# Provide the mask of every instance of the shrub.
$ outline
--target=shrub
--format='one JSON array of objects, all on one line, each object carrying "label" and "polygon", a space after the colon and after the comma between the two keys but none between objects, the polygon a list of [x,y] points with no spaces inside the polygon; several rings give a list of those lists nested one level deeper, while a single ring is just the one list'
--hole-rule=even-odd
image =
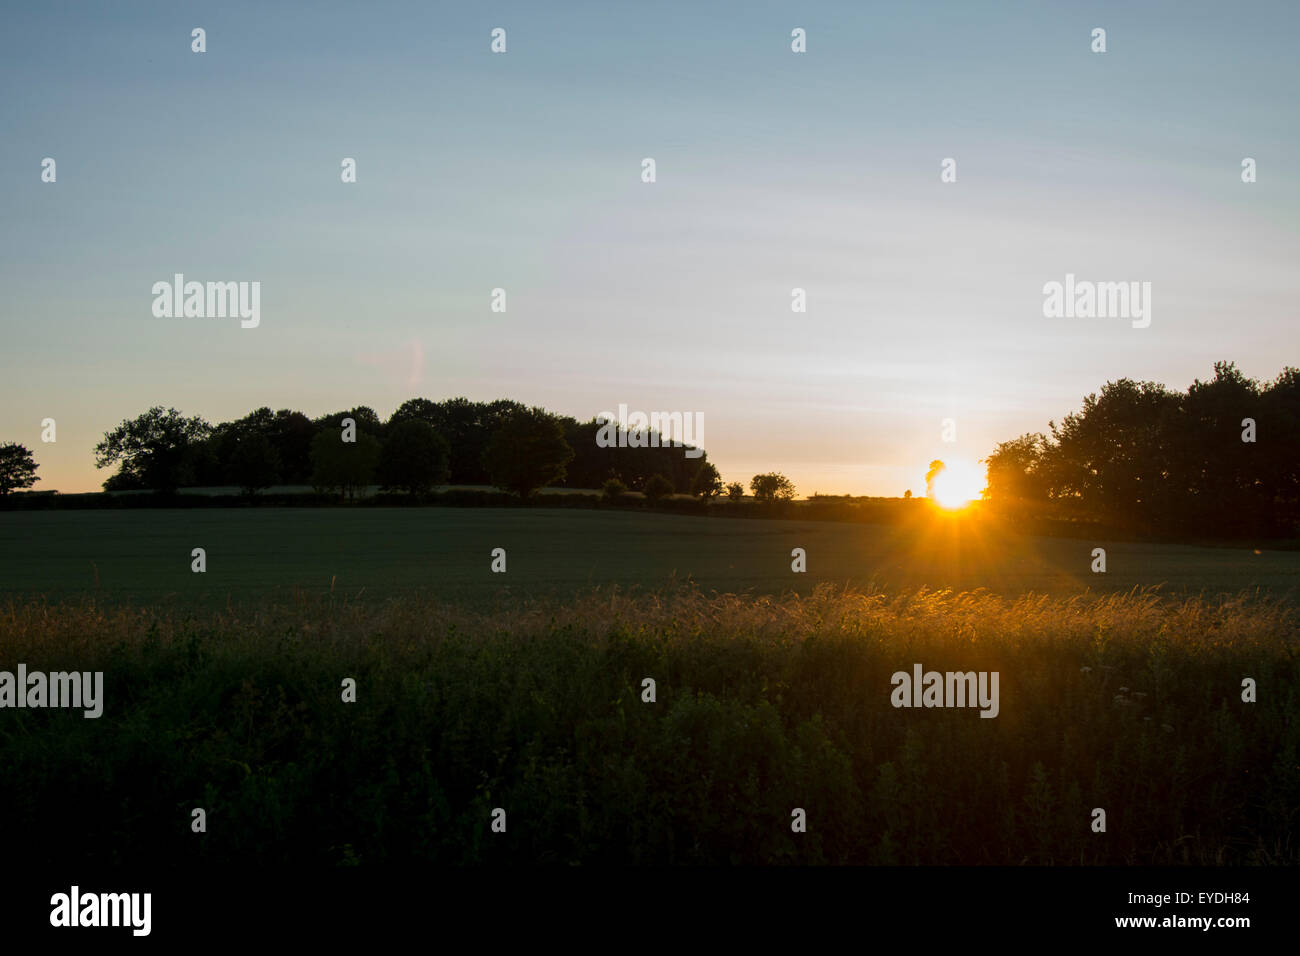
[{"label": "shrub", "polygon": [[616,502],[628,491],[627,487],[622,481],[617,478],[610,478],[604,482],[601,489],[603,497],[607,502],[612,503]]},{"label": "shrub", "polygon": [[647,500],[653,503],[674,493],[674,487],[670,479],[661,474],[655,474],[648,479],[645,485],[644,493]]}]

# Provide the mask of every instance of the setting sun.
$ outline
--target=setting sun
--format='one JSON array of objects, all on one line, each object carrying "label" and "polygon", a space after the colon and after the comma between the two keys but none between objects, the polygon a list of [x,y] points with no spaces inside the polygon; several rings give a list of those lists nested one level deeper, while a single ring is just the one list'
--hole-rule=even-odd
[{"label": "setting sun", "polygon": [[956,509],[964,507],[981,495],[986,485],[986,476],[984,468],[965,460],[958,459],[948,463],[935,475],[931,489],[930,496],[935,503],[945,509]]}]

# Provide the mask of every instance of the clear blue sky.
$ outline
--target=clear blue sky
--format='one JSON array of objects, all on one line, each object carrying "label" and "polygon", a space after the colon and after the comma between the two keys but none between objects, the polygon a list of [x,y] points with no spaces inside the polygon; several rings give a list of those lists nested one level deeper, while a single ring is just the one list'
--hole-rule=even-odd
[{"label": "clear blue sky", "polygon": [[[1184,387],[1222,358],[1263,379],[1300,360],[1297,330],[1299,7],[1288,3],[815,3],[304,4],[297,12],[266,3],[14,4],[0,34],[0,440],[26,443],[42,465],[39,489],[94,490],[107,474],[94,470],[91,449],[105,430],[157,403],[218,422],[265,404],[319,414],[364,403],[386,416],[406,397],[508,397],[585,419],[616,406],[704,413],[704,444],[728,481],[780,469],[805,493],[919,493],[931,457],[983,457],[995,443],[1058,420],[1105,381],[1126,376]],[[261,327],[245,331],[236,320],[153,318],[151,285],[179,271],[191,279],[260,281]],[[1042,286],[1070,272],[1082,279],[1152,282],[1152,326],[1138,330],[1122,319],[1044,319]],[[491,28],[507,29],[508,53],[489,53]],[[57,418],[58,444],[40,443],[42,418]],[[358,183],[340,183],[341,158],[357,159]],[[957,159],[958,182],[939,183],[942,158]],[[789,311],[793,286],[807,289],[808,313]],[[1092,28],[1106,28],[1108,53],[1089,52]],[[488,310],[493,287],[507,289],[508,313]],[[956,446],[939,442],[944,417],[958,421]],[[641,158],[656,158],[658,182],[640,182]],[[1257,159],[1258,183],[1241,183],[1240,161]],[[808,53],[790,52],[792,28],[807,30]],[[190,52],[193,27],[207,29],[207,53]],[[57,184],[39,181],[45,156],[57,160]]]}]

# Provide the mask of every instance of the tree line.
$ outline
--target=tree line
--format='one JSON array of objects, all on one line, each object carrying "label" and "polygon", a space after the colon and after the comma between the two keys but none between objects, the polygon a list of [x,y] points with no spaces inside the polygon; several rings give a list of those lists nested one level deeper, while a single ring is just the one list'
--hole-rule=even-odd
[{"label": "tree line", "polygon": [[[305,485],[348,498],[377,483],[384,490],[423,494],[440,485],[491,485],[527,497],[541,487],[603,488],[608,498],[633,489],[652,499],[680,493],[708,499],[725,492],[720,475],[701,448],[688,458],[689,446],[675,445],[653,432],[642,432],[604,448],[595,440],[603,424],[596,418],[584,422],[509,400],[478,402],[459,397],[437,402],[420,397],[406,401],[385,421],[367,405],[312,418],[295,410],[262,407],[237,420],[213,424],[170,408],[154,407],[108,431],[94,449],[97,467],[117,469],[102,483],[105,491],[152,490],[166,495],[187,487],[239,486],[248,495],[276,485]],[[33,486],[37,467],[29,450],[17,445],[0,446],[0,493]],[[756,475],[750,486],[761,501],[793,498],[794,488],[782,475]],[[725,489],[734,499],[744,494],[737,482]]]},{"label": "tree line", "polygon": [[988,457],[988,501],[1010,513],[1052,508],[1133,530],[1221,536],[1266,535],[1294,536],[1300,526],[1300,368],[1286,367],[1273,382],[1262,383],[1245,376],[1232,362],[1218,362],[1211,381],[1194,381],[1185,392],[1125,378],[1107,383],[1098,394],[1087,395],[1079,411],[1067,415],[1059,425],[1049,421],[1049,433],[1030,433],[998,445]]}]

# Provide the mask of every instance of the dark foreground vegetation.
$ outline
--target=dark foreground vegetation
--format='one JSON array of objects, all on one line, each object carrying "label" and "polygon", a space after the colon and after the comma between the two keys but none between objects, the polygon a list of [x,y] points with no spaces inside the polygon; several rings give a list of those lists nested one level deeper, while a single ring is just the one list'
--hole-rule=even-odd
[{"label": "dark foreground vegetation", "polygon": [[[0,810],[8,859],[39,863],[178,864],[219,862],[328,865],[418,863],[1294,864],[1300,861],[1300,709],[1294,609],[1261,599],[1167,600],[1153,595],[1001,598],[984,593],[840,591],[825,587],[804,598],[707,597],[689,589],[637,596],[606,590],[556,604],[505,598],[487,613],[413,598],[368,605],[314,598],[198,612],[19,603],[0,608],[0,669],[103,670],[105,713],[97,720],[69,711],[5,710],[0,725]],[[1001,714],[982,720],[977,709],[894,709],[890,676],[917,663],[934,670],[998,670]],[[190,832],[194,807],[207,809],[208,832]],[[807,810],[807,833],[791,833],[792,809]],[[1245,677],[1258,682],[1258,703],[1240,700]],[[356,679],[357,702],[341,702],[341,682]],[[496,807],[507,811],[507,833],[491,832]],[[1089,827],[1096,807],[1107,811],[1105,834]],[[646,677],[656,680],[657,702],[641,700]]]}]

